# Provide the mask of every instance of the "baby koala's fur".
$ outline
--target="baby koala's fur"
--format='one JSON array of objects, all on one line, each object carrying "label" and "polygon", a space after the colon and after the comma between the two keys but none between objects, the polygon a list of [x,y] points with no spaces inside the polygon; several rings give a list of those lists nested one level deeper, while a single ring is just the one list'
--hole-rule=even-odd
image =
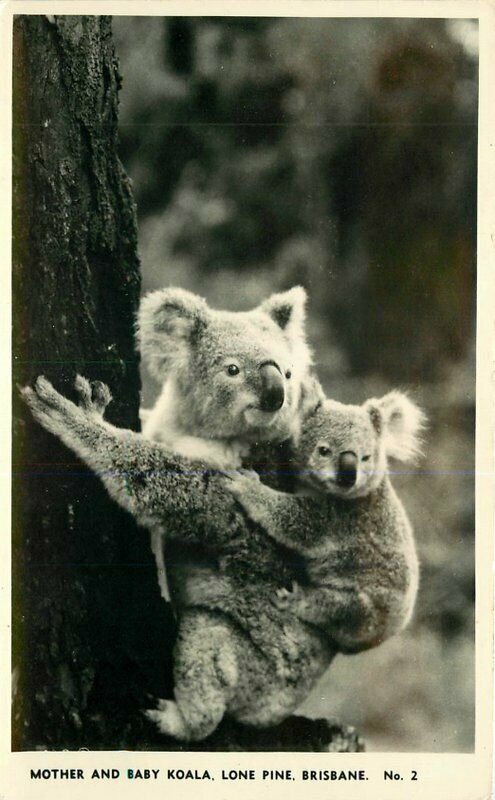
[{"label": "baby koala's fur", "polygon": [[277,492],[252,479],[237,475],[229,483],[231,489],[251,518],[279,543],[293,550],[304,559],[307,583],[293,583],[292,590],[280,589],[274,600],[278,607],[323,630],[343,653],[353,653],[375,646],[405,627],[412,614],[418,583],[418,565],[411,526],[404,509],[389,479],[388,458],[393,457],[406,463],[418,454],[418,435],[423,423],[423,414],[404,394],[394,391],[379,399],[368,400],[363,406],[346,405],[325,399],[306,417],[295,453],[295,467],[299,475],[299,490],[295,496]]}]

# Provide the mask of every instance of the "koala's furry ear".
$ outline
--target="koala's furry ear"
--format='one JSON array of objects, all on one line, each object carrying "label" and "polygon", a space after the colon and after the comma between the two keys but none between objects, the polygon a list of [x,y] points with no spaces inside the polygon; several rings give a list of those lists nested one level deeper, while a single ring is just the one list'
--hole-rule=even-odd
[{"label": "koala's furry ear", "polygon": [[383,428],[384,421],[382,413],[380,407],[379,402],[372,400],[366,402],[365,407],[368,413],[373,427],[377,435],[381,435]]},{"label": "koala's furry ear", "polygon": [[368,401],[369,406],[378,408],[382,416],[385,451],[388,456],[404,462],[413,460],[421,454],[421,433],[425,426],[426,418],[421,409],[404,394],[395,390],[383,396],[380,400]]},{"label": "koala's furry ear", "polygon": [[268,314],[277,325],[292,338],[304,338],[305,308],[307,297],[305,289],[299,285],[285,292],[274,294],[262,303],[261,308],[264,312]]},{"label": "koala's furry ear", "polygon": [[326,398],[322,387],[318,379],[314,374],[310,374],[302,381],[299,404],[298,408],[301,419],[306,420],[313,416],[319,410]]},{"label": "koala's furry ear", "polygon": [[169,288],[148,293],[141,301],[137,321],[137,339],[143,359],[152,375],[159,380],[163,379],[168,372],[186,362],[190,352],[191,343],[207,325],[209,309],[204,299],[180,288]]}]

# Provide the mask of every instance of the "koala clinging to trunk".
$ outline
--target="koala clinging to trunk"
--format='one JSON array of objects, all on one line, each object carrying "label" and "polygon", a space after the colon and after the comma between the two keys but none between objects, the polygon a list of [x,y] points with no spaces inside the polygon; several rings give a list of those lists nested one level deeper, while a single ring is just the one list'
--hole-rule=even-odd
[{"label": "koala clinging to trunk", "polygon": [[[147,412],[142,431],[145,437],[163,443],[169,451],[219,470],[239,469],[252,444],[262,441],[282,441],[295,435],[298,430],[301,388],[311,360],[304,334],[305,291],[299,286],[288,291],[273,295],[256,308],[245,313],[212,310],[201,297],[180,288],[168,288],[150,293],[142,300],[138,317],[138,341],[143,358],[151,374],[162,383],[161,393],[153,409]],[[151,547],[155,556],[162,595],[169,599],[161,532],[151,535]]]},{"label": "koala clinging to trunk", "polygon": [[138,317],[138,340],[143,358],[153,376],[164,385],[154,408],[147,415],[142,433],[148,438],[162,442],[179,455],[202,460],[219,469],[234,469],[240,466],[252,443],[262,441],[282,441],[297,433],[298,416],[295,412],[300,398],[301,384],[311,360],[303,333],[305,293],[300,286],[289,291],[273,295],[257,308],[247,312],[229,312],[210,309],[202,298],[184,290],[175,288],[156,291],[143,298]]},{"label": "koala clinging to trunk", "polygon": [[[26,387],[22,393],[36,420],[80,457],[98,475],[113,499],[148,530],[158,530],[171,546],[170,575],[179,623],[178,639],[174,651],[174,700],[160,701],[158,709],[148,712],[163,733],[185,741],[203,739],[213,732],[225,714],[245,724],[257,727],[273,726],[289,716],[305,698],[332,661],[337,649],[319,629],[277,608],[271,601],[280,586],[289,585],[297,577],[293,558],[256,524],[250,523],[231,494],[223,486],[224,477],[209,470],[199,460],[192,471],[191,462],[135,432],[115,428],[102,418],[111,394],[103,384],[77,377],[78,406],[59,394],[45,378],[39,376],[34,388]],[[217,559],[230,555],[228,566],[220,573]]]},{"label": "koala clinging to trunk", "polygon": [[[300,410],[309,400],[317,384],[309,376],[310,358],[303,332],[304,291],[294,290],[271,298],[257,310],[243,314],[225,314],[204,309],[200,300],[199,327],[190,323],[199,300],[184,293],[175,293],[171,326],[168,311],[150,327],[150,336],[141,328],[142,347],[155,355],[157,370],[171,352],[182,356],[172,372],[173,398],[177,384],[185,394],[184,406],[192,400],[204,427],[186,428],[208,442],[194,462],[174,452],[174,436],[165,435],[170,446],[109,425],[102,417],[110,396],[106,387],[77,378],[78,406],[61,396],[45,378],[37,378],[35,389],[26,388],[22,394],[38,422],[68,445],[100,477],[113,499],[169,546],[169,575],[180,628],[174,654],[175,701],[164,701],[150,714],[162,732],[186,741],[208,737],[226,713],[243,723],[263,727],[281,722],[301,703],[336,653],[323,635],[295,617],[291,621],[269,601],[281,585],[290,585],[296,575],[292,558],[260,529],[250,523],[210,467],[210,448],[223,436],[229,443],[238,430],[241,441],[284,440],[299,429]],[[216,357],[237,357],[236,366],[245,373],[233,393],[224,373],[228,366]],[[272,371],[263,374],[263,367],[270,361],[283,378],[283,404],[278,377],[273,391]],[[176,408],[179,422],[168,428],[185,435],[184,407]],[[235,554],[231,567],[219,574],[219,560],[226,552]],[[171,329],[179,339],[179,348],[168,337]],[[225,410],[221,407],[226,390],[229,401]],[[185,325],[178,321],[186,314]]]},{"label": "koala clinging to trunk", "polygon": [[[265,523],[249,523],[232,493],[225,491],[226,478],[202,468],[201,461],[193,471],[189,461],[166,451],[165,447],[131,431],[116,429],[101,418],[110,394],[105,386],[78,378],[79,407],[59,394],[46,379],[38,378],[34,389],[24,388],[23,395],[37,421],[71,448],[99,476],[113,499],[150,530],[160,529],[165,539],[179,549],[180,558],[170,559],[170,571],[179,621],[179,632],[174,654],[175,700],[160,701],[158,709],[148,712],[162,732],[182,740],[199,740],[211,734],[225,714],[254,728],[275,725],[290,715],[307,696],[339,650],[353,651],[381,641],[380,630],[387,629],[395,600],[414,595],[417,568],[410,528],[403,510],[385,475],[382,483],[366,497],[349,500],[328,495],[317,500],[312,497],[293,497],[250,483],[248,493],[238,494],[253,516],[259,516]],[[278,543],[268,530],[283,518],[290,533],[292,522],[287,501],[296,501],[293,513],[298,514],[297,537],[299,529],[307,531],[300,549],[316,583],[304,587],[304,592],[325,592],[336,601],[333,627],[330,631],[328,615],[334,613],[325,598],[325,618],[320,621],[312,606],[306,622],[304,609],[296,607],[293,613],[277,605],[280,587],[303,579],[293,551]],[[371,614],[367,603],[355,602],[356,586],[355,570],[376,606]],[[319,573],[319,564],[330,570],[333,552],[336,586]],[[398,439],[395,455],[406,455],[405,439]],[[339,613],[346,596],[351,600],[339,624]],[[406,602],[398,609],[402,623],[408,614]],[[191,558],[184,560],[182,547],[191,547]],[[370,636],[363,621],[369,618],[374,626]],[[272,515],[266,504],[274,504],[280,515]],[[315,416],[324,408],[314,399]],[[383,595],[375,588],[384,580]],[[328,545],[334,533],[335,551]],[[265,489],[268,493],[263,503],[259,499]],[[388,420],[393,433],[393,414]],[[218,560],[226,562],[220,571]],[[368,563],[369,575],[363,578]]]},{"label": "koala clinging to trunk", "polygon": [[292,591],[281,589],[273,599],[279,607],[320,628],[346,653],[358,652],[376,645],[405,627],[412,614],[418,583],[418,565],[411,526],[404,509],[391,484],[388,474],[388,456],[403,461],[411,460],[418,453],[418,435],[423,423],[423,414],[404,394],[394,391],[377,400],[369,400],[362,406],[345,405],[329,400],[321,401],[303,422],[300,439],[295,449],[295,462],[299,475],[299,492],[295,496],[277,492],[243,475],[231,478],[228,485],[251,518],[279,543],[297,552],[304,560],[307,584],[294,583]]},{"label": "koala clinging to trunk", "polygon": [[[174,653],[174,700],[160,701],[158,708],[148,713],[163,733],[182,740],[201,740],[213,732],[225,714],[254,728],[275,725],[290,715],[306,697],[340,648],[336,641],[329,636],[324,623],[321,628],[273,602],[281,586],[288,586],[304,576],[293,550],[277,542],[264,526],[250,521],[233,495],[225,489],[225,478],[209,470],[208,457],[198,458],[192,470],[191,460],[176,454],[171,448],[133,432],[115,428],[102,418],[110,396],[106,386],[77,378],[78,406],[59,394],[46,379],[38,377],[34,389],[26,387],[22,393],[36,420],[80,457],[97,474],[114,500],[135,517],[138,523],[157,534],[170,545],[170,579],[180,626]],[[297,319],[295,297],[289,293],[288,302],[274,298],[256,311],[262,324],[275,315],[268,327],[278,356],[261,356],[275,359],[278,367],[287,369],[281,354],[292,354],[294,365],[291,387],[284,385],[284,403],[276,413],[250,407],[251,399],[241,407],[250,432],[263,438],[289,436],[309,408],[318,409],[319,385],[308,376],[309,360],[302,329],[291,343],[287,323]],[[308,503],[307,515],[299,508],[301,523],[310,531],[332,528],[338,532],[343,524],[343,507],[350,509],[371,499],[345,501],[328,495],[321,511],[315,510],[313,498],[293,498]],[[409,541],[401,508],[393,491],[385,491],[380,519],[385,520],[390,541],[403,541],[405,551]],[[353,558],[353,552],[342,547],[342,565],[336,554],[337,567],[346,574],[345,561]],[[244,349],[259,345],[255,327],[246,328],[256,341]],[[204,387],[216,386],[213,370]],[[261,414],[269,414],[267,427],[260,426]],[[366,531],[365,514],[356,514],[357,519]],[[195,348],[195,337],[186,339],[191,349]],[[200,408],[199,395],[193,401]],[[374,517],[368,517],[372,529]]]}]

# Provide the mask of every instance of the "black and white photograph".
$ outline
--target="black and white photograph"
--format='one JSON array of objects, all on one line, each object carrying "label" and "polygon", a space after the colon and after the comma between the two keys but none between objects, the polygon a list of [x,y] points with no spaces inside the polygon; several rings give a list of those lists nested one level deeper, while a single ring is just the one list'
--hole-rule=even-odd
[{"label": "black and white photograph", "polygon": [[475,483],[479,24],[476,18],[139,15],[18,13],[12,27],[12,369],[13,399],[12,496],[12,751],[299,752],[336,754],[313,766],[339,771],[339,753],[475,753]]}]

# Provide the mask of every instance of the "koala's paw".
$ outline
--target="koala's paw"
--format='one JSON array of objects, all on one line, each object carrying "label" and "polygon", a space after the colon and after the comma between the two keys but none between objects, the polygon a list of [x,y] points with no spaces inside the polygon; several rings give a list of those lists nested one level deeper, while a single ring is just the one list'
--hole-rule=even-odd
[{"label": "koala's paw", "polygon": [[66,410],[72,403],[55,389],[48,379],[41,375],[36,380],[34,384],[34,389],[26,387],[21,390],[21,395],[25,398],[30,406],[32,402],[45,405],[60,411]]},{"label": "koala's paw", "polygon": [[224,480],[224,485],[227,490],[232,493],[247,515],[254,522],[261,525],[269,525],[270,521],[270,510],[271,490],[260,482],[258,478],[247,477],[238,473]]},{"label": "koala's paw", "polygon": [[90,382],[81,375],[77,375],[75,379],[75,388],[79,397],[79,406],[90,414],[102,417],[106,408],[113,398],[107,385],[99,381]]},{"label": "koala's paw", "polygon": [[228,553],[218,557],[218,569],[221,574],[225,573],[229,568],[231,563],[235,562],[235,553]]},{"label": "koala's paw", "polygon": [[21,388],[21,395],[24,400],[30,409],[34,417],[44,428],[53,433],[58,434],[61,426],[65,421],[76,413],[77,415],[77,407],[69,400],[56,391],[50,382],[44,376],[40,376],[35,380],[34,388],[28,387]]},{"label": "koala's paw", "polygon": [[255,470],[243,468],[239,468],[234,474],[234,478],[243,478],[244,480],[248,480],[257,484],[261,483],[260,482],[260,476]]},{"label": "koala's paw", "polygon": [[159,699],[157,708],[143,711],[144,715],[150,720],[156,724],[161,733],[177,739],[184,740],[189,739],[189,733],[183,716],[180,711],[179,707],[175,701]]},{"label": "koala's paw", "polygon": [[254,497],[261,496],[264,488],[259,479],[259,475],[253,471],[249,470],[239,470],[224,470],[222,474],[224,487],[239,499],[246,497]]},{"label": "koala's paw", "polygon": [[291,590],[284,587],[277,590],[277,591],[272,599],[274,605],[281,610],[287,610],[297,601],[301,598],[302,592],[300,585],[295,581],[293,580]]}]

